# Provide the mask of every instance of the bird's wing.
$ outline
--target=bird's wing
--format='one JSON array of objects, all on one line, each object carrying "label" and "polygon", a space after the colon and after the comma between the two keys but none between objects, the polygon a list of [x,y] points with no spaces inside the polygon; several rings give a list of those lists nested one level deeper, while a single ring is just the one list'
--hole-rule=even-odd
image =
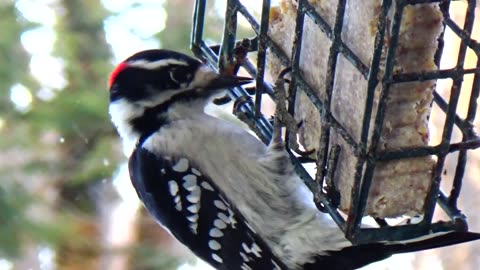
[{"label": "bird's wing", "polygon": [[150,213],[158,222],[169,230],[177,239],[188,247],[199,257],[218,269],[240,270],[251,269],[287,269],[273,254],[271,250],[254,231],[235,207],[222,193],[217,187],[212,180],[185,158],[175,157],[158,156],[141,147],[137,147],[130,159],[129,166],[131,179],[138,195]]}]

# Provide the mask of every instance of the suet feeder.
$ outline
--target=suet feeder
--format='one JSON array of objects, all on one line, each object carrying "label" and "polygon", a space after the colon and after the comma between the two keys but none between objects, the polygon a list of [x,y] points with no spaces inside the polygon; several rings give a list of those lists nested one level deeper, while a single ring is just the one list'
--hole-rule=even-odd
[{"label": "suet feeder", "polygon": [[[406,240],[435,232],[453,230],[468,230],[466,218],[457,205],[469,152],[480,147],[480,138],[475,132],[473,123],[475,119],[480,88],[480,43],[472,38],[476,0],[467,0],[464,26],[457,24],[450,15],[452,0],[380,0],[373,32],[375,39],[371,46],[372,57],[368,63],[364,62],[342,35],[342,28],[346,20],[346,10],[350,2],[361,5],[362,1],[330,1],[336,16],[333,21],[317,12],[311,1],[301,0],[295,1],[296,9],[293,42],[290,46],[291,52],[286,53],[271,35],[271,0],[264,0],[259,6],[259,16],[238,0],[228,0],[224,22],[223,39],[217,44],[210,44],[203,38],[208,0],[196,0],[191,45],[194,54],[222,71],[240,66],[255,79],[255,91],[239,87],[229,90],[229,98],[235,102],[236,110],[264,142],[268,143],[272,135],[272,122],[262,112],[262,96],[268,95],[274,100],[278,87],[265,81],[266,62],[269,55],[276,58],[286,69],[282,75],[288,74],[287,112],[294,116],[295,104],[300,93],[305,94],[316,109],[321,120],[321,129],[315,162],[318,169],[316,176],[312,177],[305,169],[303,162],[309,159],[294,152],[286,135],[287,148],[298,173],[315,195],[315,200],[320,211],[327,212],[343,231],[348,239],[356,244],[373,242]],[[447,98],[432,87],[433,101],[428,106],[437,107],[444,125],[439,144],[390,149],[380,147],[382,130],[385,126],[391,92],[398,84],[435,81],[449,78],[452,82]],[[407,222],[395,225],[386,217],[375,217],[376,226],[371,227],[362,226],[362,218],[367,215],[369,192],[374,184],[375,171],[381,163],[427,157],[433,160],[429,187],[426,193],[419,221],[407,218]],[[432,57],[436,67],[432,70],[409,72],[396,69],[395,58],[401,46],[402,22],[412,6],[435,4],[441,15],[441,31],[436,39],[435,53]],[[334,85],[343,74],[338,65],[340,56],[356,69],[366,83],[363,118],[358,120],[361,125],[358,131],[361,136],[354,136],[331,109],[336,89]],[[301,53],[305,46],[304,27],[306,20],[313,22],[330,44],[326,49],[325,88],[322,95],[306,80],[301,67]],[[351,174],[352,191],[347,212],[339,209],[339,193],[333,181],[338,172],[339,156],[350,147],[356,162],[355,170]],[[444,69],[439,68],[444,46],[451,40],[444,40],[444,33],[448,28],[460,41],[456,67]],[[456,152],[456,166],[452,183],[449,190],[441,189],[446,156]],[[249,38],[237,37],[238,19],[243,16],[257,35]],[[472,50],[478,59],[474,68],[464,68],[467,49]],[[463,117],[459,110],[460,90],[469,96],[467,112]],[[434,211],[438,205],[446,214],[449,221],[433,221]],[[462,85],[467,74],[474,77],[470,90]],[[453,141],[452,137],[455,128],[461,132],[461,141]],[[251,52],[256,52],[256,62],[245,56]],[[343,145],[333,142],[334,135],[342,139]]]}]

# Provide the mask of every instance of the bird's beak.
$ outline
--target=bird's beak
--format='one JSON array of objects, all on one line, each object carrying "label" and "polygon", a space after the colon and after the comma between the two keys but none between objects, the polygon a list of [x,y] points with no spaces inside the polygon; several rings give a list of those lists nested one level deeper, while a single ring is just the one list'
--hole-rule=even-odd
[{"label": "bird's beak", "polygon": [[197,89],[209,92],[211,91],[216,92],[215,90],[221,90],[227,88],[238,86],[249,83],[253,80],[251,78],[243,77],[236,76],[227,74],[219,74],[214,70],[207,66],[203,66],[197,70],[193,79],[189,86],[189,87],[193,89]]},{"label": "bird's beak", "polygon": [[232,87],[243,85],[252,82],[252,78],[236,76],[223,74],[218,74],[218,75],[210,80],[205,87],[205,89],[214,90],[222,89]]}]

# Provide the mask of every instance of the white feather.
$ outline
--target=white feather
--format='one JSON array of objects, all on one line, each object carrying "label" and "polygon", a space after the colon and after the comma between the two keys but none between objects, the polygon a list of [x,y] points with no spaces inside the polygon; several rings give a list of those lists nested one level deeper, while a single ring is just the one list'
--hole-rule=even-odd
[{"label": "white feather", "polygon": [[126,156],[130,156],[134,149],[136,143],[140,136],[137,132],[135,132],[129,122],[131,120],[140,116],[144,113],[144,109],[142,106],[131,103],[124,99],[120,99],[110,103],[109,108],[109,113],[112,121],[116,127],[119,134],[122,137],[123,141],[124,152]]},{"label": "white feather", "polygon": [[155,70],[161,67],[164,67],[172,65],[177,65],[188,66],[187,62],[176,59],[160,59],[162,60],[154,61],[141,60],[129,61],[128,64],[130,66],[151,70]]},{"label": "white feather", "polygon": [[286,155],[286,153],[271,149],[237,125],[203,114],[203,104],[199,104],[177,105],[168,113],[175,118],[169,125],[162,128],[145,141],[143,146],[150,151],[163,153],[167,155],[186,157],[204,174],[208,175],[236,206],[242,213],[250,224],[270,245],[275,253],[286,262],[289,267],[294,268],[308,261],[314,256],[322,253],[322,250],[336,250],[350,245],[340,230],[326,215],[319,213],[313,202],[311,193],[298,176],[294,174],[290,162],[287,162],[286,175],[275,174],[275,161],[278,156]]}]

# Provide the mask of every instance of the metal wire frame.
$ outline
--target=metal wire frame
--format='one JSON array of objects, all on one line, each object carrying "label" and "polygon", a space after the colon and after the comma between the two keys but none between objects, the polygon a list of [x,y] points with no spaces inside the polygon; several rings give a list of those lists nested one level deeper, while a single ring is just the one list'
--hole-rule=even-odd
[{"label": "metal wire frame", "polygon": [[[466,218],[457,207],[457,200],[459,196],[466,164],[468,150],[480,148],[480,137],[475,133],[473,125],[477,109],[477,101],[480,91],[480,43],[471,38],[475,14],[476,0],[468,0],[465,23],[462,28],[450,18],[449,12],[450,0],[383,0],[376,33],[373,57],[371,63],[363,63],[342,40],[341,36],[346,0],[339,0],[333,27],[329,25],[323,17],[319,15],[307,0],[299,0],[292,57],[288,58],[268,34],[270,0],[263,0],[260,23],[239,0],[228,0],[223,38],[221,43],[210,46],[203,40],[203,28],[205,24],[206,0],[196,0],[191,44],[193,52],[213,66],[221,69],[233,61],[233,54],[235,47],[238,14],[243,15],[257,35],[252,41],[256,44],[250,49],[258,51],[256,66],[247,60],[241,64],[256,80],[255,102],[241,98],[249,95],[245,89],[238,87],[229,91],[229,96],[234,100],[243,100],[239,108],[253,123],[252,127],[265,143],[269,142],[272,132],[272,124],[260,113],[262,94],[275,95],[272,89],[264,80],[265,58],[267,49],[279,58],[282,64],[292,68],[290,88],[291,94],[301,90],[308,96],[321,115],[322,121],[321,141],[317,163],[317,173],[314,181],[293,153],[289,151],[298,173],[313,192],[320,210],[327,212],[344,232],[347,238],[355,244],[387,240],[394,241],[409,239],[437,231],[454,230],[468,230]],[[389,226],[385,220],[377,219],[380,228],[360,228],[375,167],[377,161],[386,161],[433,155],[437,157],[431,189],[426,199],[423,219],[420,223],[397,226]],[[450,77],[453,82],[448,103],[435,90],[434,102],[446,115],[441,143],[435,146],[428,146],[397,150],[377,151],[390,89],[392,85],[405,82],[445,79]],[[394,61],[403,11],[406,6],[438,2],[444,17],[444,26],[452,30],[461,40],[457,64],[454,68],[423,72],[393,74]],[[359,73],[368,81],[363,123],[360,141],[356,141],[332,115],[330,109],[337,58],[340,53],[359,71]],[[309,17],[332,42],[327,65],[325,97],[321,100],[303,78],[299,68],[299,64],[302,45],[302,33],[305,16]],[[339,149],[329,145],[330,132],[332,128],[351,146],[358,159],[349,215],[346,220],[339,212],[323,187],[332,179]],[[453,152],[458,152],[457,164],[451,191],[447,194],[439,188],[446,155]],[[466,74],[474,74],[473,86],[471,90],[467,115],[464,119],[456,113],[463,79]],[[387,29],[386,22],[387,12],[393,4],[395,8],[390,32],[391,38],[386,53],[385,71],[379,80],[379,69],[383,46],[383,42]],[[373,113],[373,99],[375,90],[379,83],[382,86],[373,129],[370,128],[370,120]],[[477,57],[476,68],[463,69],[467,48],[473,50]],[[437,203],[451,219],[446,222],[432,222],[433,213]],[[451,143],[454,125],[460,130],[463,136],[461,142]],[[439,65],[444,43],[442,34],[434,61]],[[294,106],[289,106],[289,113],[294,114]],[[370,130],[372,130],[370,145],[367,143]],[[289,104],[295,104],[294,95]]]}]

